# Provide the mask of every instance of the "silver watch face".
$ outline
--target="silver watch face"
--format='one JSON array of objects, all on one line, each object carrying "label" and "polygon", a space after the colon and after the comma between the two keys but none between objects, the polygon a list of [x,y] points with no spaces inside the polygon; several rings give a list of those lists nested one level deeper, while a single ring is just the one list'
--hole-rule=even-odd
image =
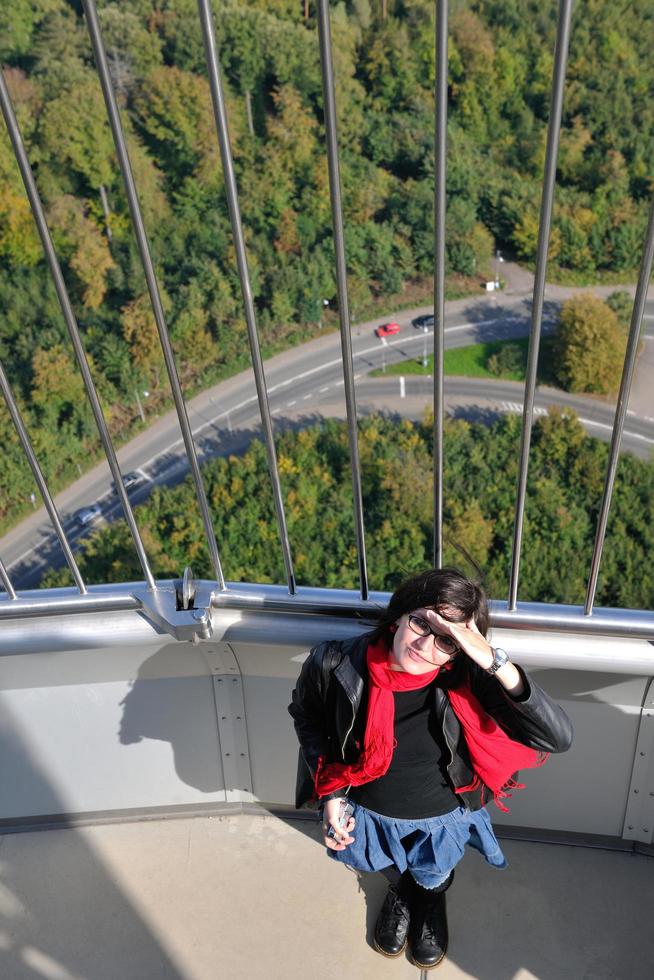
[{"label": "silver watch face", "polygon": [[503,666],[508,662],[509,658],[508,654],[502,648],[491,648],[494,656],[494,660],[492,664],[488,669],[488,672],[494,674]]}]

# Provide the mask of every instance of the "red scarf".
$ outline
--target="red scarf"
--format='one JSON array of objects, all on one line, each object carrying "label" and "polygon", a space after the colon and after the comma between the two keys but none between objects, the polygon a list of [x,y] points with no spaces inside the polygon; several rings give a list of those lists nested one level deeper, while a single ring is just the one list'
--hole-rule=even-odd
[{"label": "red scarf", "polygon": [[[344,787],[361,785],[384,775],[389,768],[394,750],[394,691],[412,690],[427,686],[437,677],[440,668],[436,667],[433,671],[416,675],[389,669],[389,649],[382,640],[376,645],[368,644],[367,663],[370,681],[368,710],[363,750],[357,762],[352,764],[319,762],[315,778],[315,788],[318,796],[325,796]],[[462,685],[445,692],[462,727],[474,772],[473,780],[466,786],[454,787],[456,793],[472,791],[484,785],[492,791],[496,805],[504,811],[509,811],[499,800],[512,794],[508,791],[524,788],[524,784],[517,783],[511,778],[519,769],[536,767],[546,762],[547,754],[529,748],[511,739],[484,709],[471,690],[467,676]]]}]

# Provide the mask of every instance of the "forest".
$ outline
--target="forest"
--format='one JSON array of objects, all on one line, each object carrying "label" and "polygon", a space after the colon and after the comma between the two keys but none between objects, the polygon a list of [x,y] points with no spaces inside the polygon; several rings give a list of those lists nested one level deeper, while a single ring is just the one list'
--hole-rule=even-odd
[{"label": "forest", "polygon": [[[109,426],[117,443],[126,441],[167,407],[170,393],[79,0],[4,0],[0,13],[0,63],[12,97]],[[122,0],[98,3],[108,57],[182,382],[187,395],[248,366],[246,333],[195,0]],[[293,0],[217,0],[213,3],[258,324],[264,355],[295,344],[336,322],[334,268],[315,4]],[[434,75],[434,4],[425,0],[352,0],[331,4],[351,317],[430,301],[433,275]],[[457,0],[450,4],[447,223],[447,271],[450,294],[477,288],[497,247],[528,265],[534,261],[558,4],[521,0]],[[623,3],[589,0],[573,19],[550,251],[550,277],[570,282],[633,281],[644,236],[654,157],[654,69],[650,55],[654,8],[645,0]],[[4,125],[0,129],[0,354],[50,486],[56,490],[74,480],[99,455],[99,441]],[[0,406],[0,435],[5,455],[0,477],[0,530],[12,525],[30,506],[33,479],[4,406]],[[493,589],[505,588],[504,497],[477,522]],[[540,559],[524,577],[532,596],[580,595],[581,572],[569,579],[583,549],[570,545],[571,554],[550,582]],[[406,540],[382,518],[372,539],[377,583],[388,583],[384,533],[398,545],[393,561],[410,565],[414,530]],[[331,585],[356,566],[350,547],[319,568],[301,548],[296,559],[302,574]],[[112,539],[102,574],[123,576],[119,528],[94,539],[93,549]],[[156,527],[174,519],[156,511],[183,490],[155,491],[144,518]],[[178,572],[189,529],[172,530],[181,547],[161,553],[162,573]],[[493,498],[498,476],[480,469],[475,492]],[[486,434],[471,428],[465,436],[474,459],[483,457]],[[580,390],[591,390],[561,358],[561,373]],[[463,535],[464,494],[448,518]],[[265,556],[251,555],[264,577],[280,576]],[[263,465],[256,446],[235,467]],[[590,525],[569,517],[570,542]],[[596,479],[603,449],[589,450]],[[368,437],[392,429],[378,421],[367,428]],[[234,579],[243,572],[227,543]],[[568,318],[576,337],[585,313]],[[620,605],[620,585],[610,577],[613,600]],[[617,368],[608,366],[606,378],[614,386]],[[208,472],[229,466],[217,460]]]},{"label": "forest", "polygon": [[[0,61],[12,97],[111,432],[120,443],[147,424],[168,405],[168,385],[79,0],[4,0],[0,13]],[[109,61],[182,381],[187,395],[247,366],[246,334],[195,0],[122,0],[98,4]],[[332,234],[322,121],[322,97],[314,3],[291,0],[217,0],[213,3],[260,338],[266,354],[313,336],[336,307]],[[353,317],[431,299],[433,263],[434,79],[434,4],[425,0],[355,0],[331,4],[350,299]],[[450,4],[447,224],[447,271],[451,290],[474,287],[498,247],[527,263],[534,262],[557,6],[526,0],[472,0]],[[551,275],[578,281],[634,279],[643,239],[654,156],[654,69],[650,56],[654,8],[645,0],[622,3],[588,0],[573,19],[551,247]],[[51,487],[69,484],[99,453],[98,439],[7,135],[0,126],[0,354]],[[0,438],[6,451],[0,477],[0,527],[7,527],[27,508],[33,482],[6,411],[0,406]]]},{"label": "forest", "polygon": [[[521,600],[583,604],[607,463],[608,445],[586,435],[574,413],[553,410],[536,421],[528,482],[519,592]],[[493,598],[507,597],[511,553],[521,419],[509,414],[488,426],[459,419],[446,421],[444,452],[444,560],[474,573],[477,565]],[[402,577],[430,565],[433,553],[433,418],[415,423],[377,414],[361,421],[359,438],[368,566],[371,589],[392,590]],[[277,449],[293,558],[298,584],[359,589],[347,431],[345,424],[328,420],[300,431],[286,431],[277,438]],[[225,577],[230,581],[285,582],[285,576],[263,443],[255,439],[243,455],[213,459],[202,467]],[[651,609],[654,603],[654,580],[650,572],[654,535],[650,506],[654,495],[654,464],[625,454],[620,459],[598,585],[597,605]],[[155,489],[148,500],[134,511],[156,576],[177,578],[188,563],[197,577],[213,577],[191,477],[175,487]],[[90,535],[78,560],[86,581],[137,581],[142,575],[126,523],[121,520]],[[44,585],[73,584],[68,568],[48,573]]]}]

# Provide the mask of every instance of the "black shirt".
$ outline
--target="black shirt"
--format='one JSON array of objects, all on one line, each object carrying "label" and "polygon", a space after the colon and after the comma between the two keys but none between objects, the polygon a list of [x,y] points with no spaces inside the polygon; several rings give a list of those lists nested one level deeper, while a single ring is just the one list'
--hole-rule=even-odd
[{"label": "black shirt", "polygon": [[408,819],[422,819],[447,813],[461,805],[448,781],[445,767],[449,757],[440,728],[435,717],[433,689],[435,682],[417,690],[393,692],[395,707],[394,734],[396,745],[388,771],[380,778],[351,789],[348,794],[353,800],[369,809],[387,816]]}]

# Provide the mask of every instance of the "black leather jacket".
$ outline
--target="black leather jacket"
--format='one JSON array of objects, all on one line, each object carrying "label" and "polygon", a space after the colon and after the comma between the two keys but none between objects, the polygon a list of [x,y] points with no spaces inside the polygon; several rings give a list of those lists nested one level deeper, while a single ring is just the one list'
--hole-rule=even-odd
[{"label": "black leather jacket", "polygon": [[[367,712],[368,676],[366,654],[370,633],[346,640],[323,642],[312,649],[302,668],[289,708],[300,744],[296,798],[296,808],[319,805],[314,790],[314,777],[319,759],[351,763],[357,761],[364,736]],[[452,787],[469,785],[474,775],[461,726],[443,688],[460,684],[463,670],[468,672],[472,691],[484,708],[511,738],[533,749],[556,753],[566,751],[571,745],[573,734],[571,722],[563,710],[519,667],[526,689],[520,698],[512,698],[497,679],[479,668],[468,658],[461,655],[440,686],[434,686],[435,707],[450,754],[447,771]],[[472,811],[481,808],[490,793],[482,788],[459,795],[462,804]]]}]

